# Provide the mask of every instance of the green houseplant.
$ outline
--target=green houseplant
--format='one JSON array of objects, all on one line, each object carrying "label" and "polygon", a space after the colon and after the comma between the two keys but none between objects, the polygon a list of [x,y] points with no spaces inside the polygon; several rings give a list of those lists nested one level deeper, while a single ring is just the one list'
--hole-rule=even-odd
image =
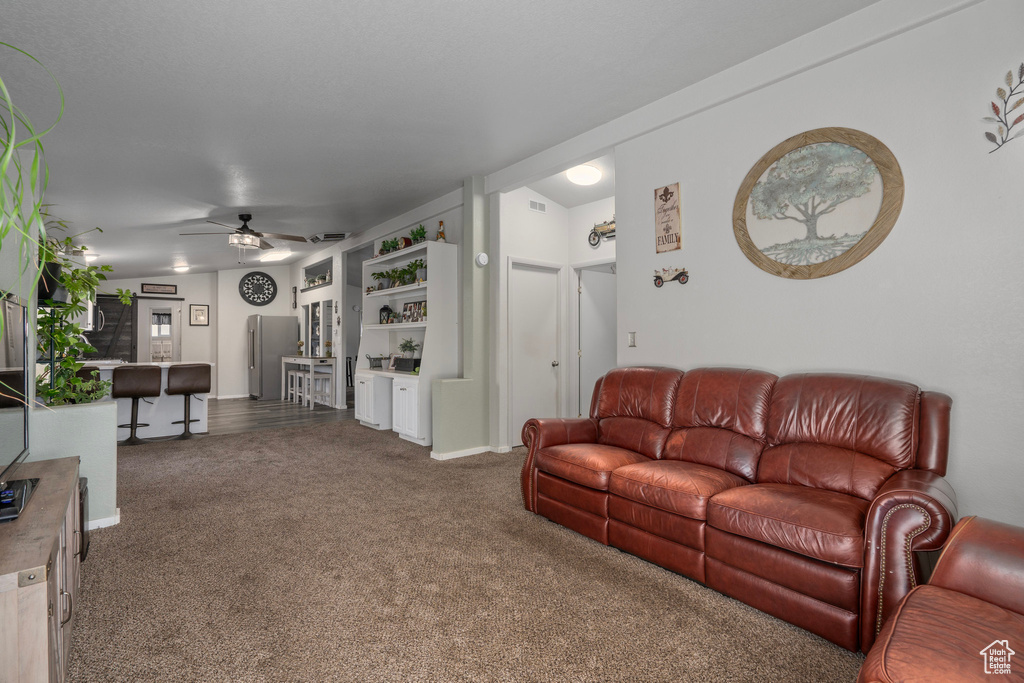
[{"label": "green houseplant", "polygon": [[411,338],[403,338],[399,346],[399,350],[409,358],[413,357],[413,354],[423,345],[416,342]]},{"label": "green houseplant", "polygon": [[424,241],[426,238],[426,229],[421,223],[418,227],[411,229],[410,233],[410,237],[414,244]]},{"label": "green houseplant", "polygon": [[405,267],[406,279],[407,284],[412,284],[418,280],[426,280],[426,262],[422,259],[414,259]]},{"label": "green houseplant", "polygon": [[[66,291],[66,302],[59,303],[49,299],[41,299],[37,314],[37,349],[39,358],[47,361],[45,369],[38,373],[36,379],[36,397],[47,405],[90,402],[107,395],[111,382],[100,381],[94,372],[92,377],[84,377],[79,374],[84,363],[80,360],[84,354],[97,351],[84,338],[81,326],[73,320],[86,310],[86,302],[94,298],[101,282],[107,279],[104,273],[112,271],[111,267],[86,265],[75,259],[83,255],[87,249],[73,245],[73,239],[88,232],[103,231],[97,228],[58,239],[53,234],[58,231],[68,231],[67,221],[52,218],[45,210],[42,215],[50,219],[44,224],[48,228],[46,241],[41,244],[39,250],[43,261],[58,264],[57,285]],[[124,305],[131,305],[132,293],[118,288],[117,294]]]}]

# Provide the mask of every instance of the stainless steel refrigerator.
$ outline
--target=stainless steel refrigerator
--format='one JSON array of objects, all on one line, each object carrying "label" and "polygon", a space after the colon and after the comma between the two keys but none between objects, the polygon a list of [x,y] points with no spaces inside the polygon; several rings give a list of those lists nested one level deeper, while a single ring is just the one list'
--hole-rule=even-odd
[{"label": "stainless steel refrigerator", "polygon": [[250,315],[247,324],[247,334],[248,354],[247,358],[249,395],[253,399],[268,399],[279,400],[281,396],[281,356],[292,356],[298,352],[297,344],[299,337],[299,323],[297,317],[287,316]]}]

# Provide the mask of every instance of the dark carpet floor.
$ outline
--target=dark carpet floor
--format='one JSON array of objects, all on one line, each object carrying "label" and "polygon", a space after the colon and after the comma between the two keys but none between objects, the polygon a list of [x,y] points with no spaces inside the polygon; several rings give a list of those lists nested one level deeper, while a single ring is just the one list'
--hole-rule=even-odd
[{"label": "dark carpet floor", "polygon": [[522,509],[518,476],[525,453],[485,454],[444,462],[429,459],[429,450],[350,422],[119,448],[119,525],[95,531],[83,575],[67,679],[73,681],[853,681],[863,658],[682,577],[571,532]]}]

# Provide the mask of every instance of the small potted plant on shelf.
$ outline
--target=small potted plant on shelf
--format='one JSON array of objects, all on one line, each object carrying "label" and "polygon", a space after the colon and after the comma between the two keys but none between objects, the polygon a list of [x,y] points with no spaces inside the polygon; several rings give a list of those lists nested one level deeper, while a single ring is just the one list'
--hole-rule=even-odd
[{"label": "small potted plant on shelf", "polygon": [[407,274],[407,279],[410,284],[416,282],[421,282],[426,280],[426,262],[422,259],[415,259],[406,266],[405,270]]},{"label": "small potted plant on shelf", "polygon": [[332,342],[328,340],[324,342],[325,350],[325,356],[329,358],[332,357]]},{"label": "small potted plant on shelf", "polygon": [[371,272],[371,278],[377,282],[377,290],[387,289],[391,286],[390,278],[387,272]]},{"label": "small potted plant on shelf", "polygon": [[299,340],[297,346],[298,344],[298,351],[297,355],[299,356],[303,356],[303,351],[304,341],[300,340]]},{"label": "small potted plant on shelf", "polygon": [[405,280],[406,274],[404,269],[395,267],[386,272],[391,281],[391,287],[399,287],[406,284]]},{"label": "small potted plant on shelf", "polygon": [[426,240],[426,229],[421,223],[418,227],[411,229],[410,234],[413,244],[417,244]]},{"label": "small potted plant on shelf", "polygon": [[404,338],[399,345],[399,350],[404,353],[406,358],[412,358],[415,353],[422,345],[416,342],[411,338]]}]

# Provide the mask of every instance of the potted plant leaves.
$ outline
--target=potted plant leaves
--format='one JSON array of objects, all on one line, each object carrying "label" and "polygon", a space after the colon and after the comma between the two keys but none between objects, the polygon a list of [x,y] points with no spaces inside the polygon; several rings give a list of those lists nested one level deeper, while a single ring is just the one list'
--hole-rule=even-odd
[{"label": "potted plant leaves", "polygon": [[426,270],[426,262],[422,259],[415,259],[406,266],[407,279],[409,284],[420,281],[425,281],[427,277]]},{"label": "potted plant leaves", "polygon": [[421,223],[418,227],[411,229],[410,234],[411,239],[414,245],[415,244],[425,241],[426,237],[426,229]]},{"label": "potted plant leaves", "polygon": [[423,345],[416,342],[411,338],[403,338],[399,346],[399,350],[404,353],[406,358],[412,358],[416,351],[418,349]]},{"label": "potted plant leaves", "polygon": [[371,278],[375,280],[378,284],[376,289],[379,290],[390,288],[391,284],[391,279],[388,274],[388,270],[383,272],[375,272],[371,273]]}]

